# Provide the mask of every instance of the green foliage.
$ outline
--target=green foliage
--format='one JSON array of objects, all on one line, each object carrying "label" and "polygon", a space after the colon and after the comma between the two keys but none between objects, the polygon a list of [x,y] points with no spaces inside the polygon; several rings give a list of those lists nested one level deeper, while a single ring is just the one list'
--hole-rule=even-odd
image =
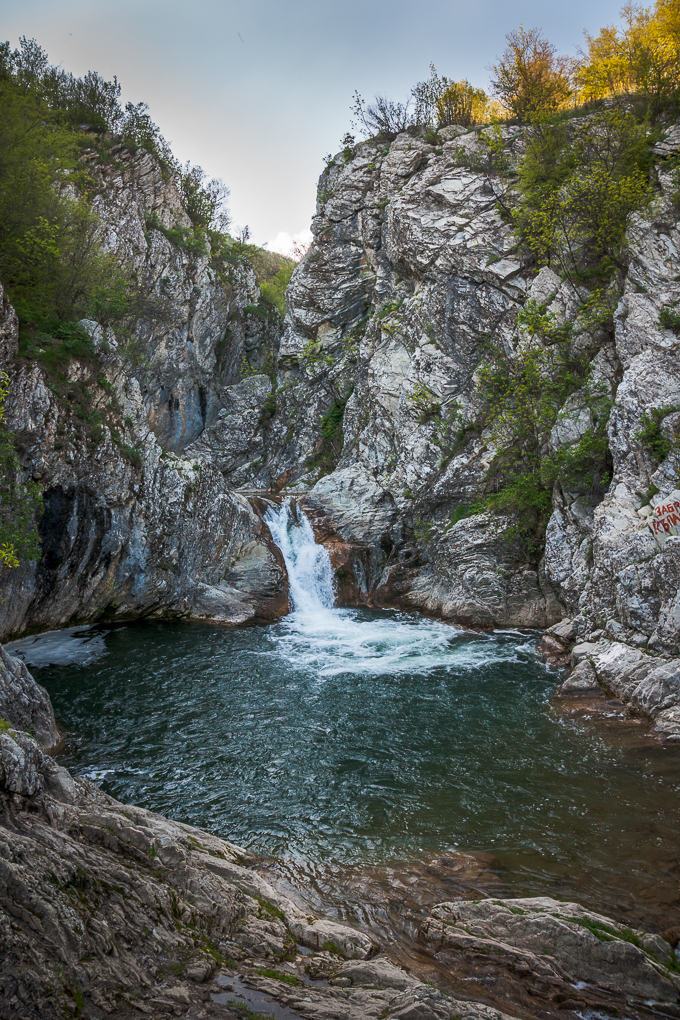
[{"label": "green foliage", "polygon": [[255,968],[253,972],[262,976],[267,977],[295,986],[301,985],[300,981],[295,975],[279,971],[279,970],[268,968]]},{"label": "green foliage", "polygon": [[311,339],[303,345],[302,352],[302,356],[307,366],[313,368],[323,361],[329,367],[334,364],[335,360],[331,352],[324,353],[321,341],[317,339]]},{"label": "green foliage", "polygon": [[680,409],[676,404],[659,408],[653,408],[648,412],[644,412],[641,418],[641,428],[634,434],[633,439],[638,440],[657,462],[661,462],[674,449],[680,449],[680,434],[675,433],[671,439],[664,434],[661,427],[665,418]]},{"label": "green foliage", "polygon": [[140,449],[132,446],[120,440],[112,430],[112,439],[118,446],[126,460],[134,467],[138,469],[142,469],[143,461],[142,454]]},{"label": "green foliage", "polygon": [[261,908],[274,917],[280,920],[285,920],[285,915],[280,909],[276,907],[270,902],[258,896],[255,897]]},{"label": "green foliage", "polygon": [[[485,434],[495,451],[486,480],[486,490],[472,506],[455,511],[462,515],[487,511],[514,516],[516,523],[505,533],[527,557],[534,559],[540,555],[545,529],[551,510],[553,485],[557,484],[594,502],[598,502],[609,479],[609,456],[606,429],[611,403],[607,395],[591,382],[587,358],[575,358],[571,352],[571,327],[562,324],[541,306],[530,300],[517,318],[524,335],[516,351],[511,356],[498,344],[490,342],[478,372],[479,392],[485,410],[476,424]],[[549,437],[568,397],[578,391],[582,405],[588,409],[593,423],[573,446],[550,453]]]},{"label": "green foliage", "polygon": [[528,122],[543,114],[555,111],[569,101],[572,91],[572,65],[568,58],[558,55],[554,46],[535,27],[526,31],[521,25],[518,30],[508,33],[506,50],[493,70],[492,90],[509,114],[521,122]]},{"label": "green foliage", "polygon": [[272,1015],[254,1011],[245,1003],[234,1000],[228,1000],[227,1004],[230,1010],[243,1020],[273,1020]]},{"label": "green foliage", "polygon": [[376,313],[376,319],[382,320],[390,315],[400,308],[403,303],[403,299],[397,299],[382,306]]},{"label": "green foliage", "polygon": [[183,200],[183,205],[194,226],[206,230],[211,229],[224,233],[228,231],[230,219],[226,209],[226,202],[229,192],[221,180],[215,179],[207,183],[204,171],[198,166],[192,167],[188,163],[178,171],[178,181]]},{"label": "green foliage", "polygon": [[274,252],[270,252],[250,243],[246,240],[236,240],[218,231],[208,230],[211,252],[211,262],[221,280],[227,282],[232,269],[239,264],[252,266],[262,295],[262,301],[259,306],[260,311],[255,313],[265,320],[269,314],[274,308],[281,316],[285,315],[285,293],[296,265],[294,260]]},{"label": "green foliage", "polygon": [[571,916],[567,917],[562,915],[552,915],[571,922],[585,928],[599,940],[605,942],[611,942],[618,940],[629,943],[641,948],[641,943],[639,938],[634,931],[625,927],[619,928],[615,928],[602,922],[588,918],[580,918]]},{"label": "green foliage", "polygon": [[329,940],[322,945],[323,950],[340,956],[344,956],[343,952],[334,942]]},{"label": "green foliage", "polygon": [[201,167],[179,166],[143,104],[121,106],[119,82],[107,82],[92,71],[80,79],[49,64],[47,55],[34,40],[21,39],[20,49],[12,50],[7,43],[0,45],[0,278],[23,323],[42,327],[41,319],[57,319],[68,324],[86,316],[106,326],[116,325],[120,351],[133,354],[120,346],[121,333],[128,338],[135,319],[141,313],[159,315],[135,281],[135,272],[102,246],[100,221],[93,210],[92,200],[97,184],[88,167],[93,160],[112,161],[121,144],[133,151],[141,147],[156,155],[165,173],[175,180],[193,227],[164,228],[152,213],[147,219],[147,228],[160,230],[177,246],[194,255],[211,255],[212,240],[221,238],[225,247],[232,243],[226,236],[229,220],[225,203],[228,192],[220,180],[207,181]]},{"label": "green foliage", "polygon": [[631,213],[640,208],[648,197],[650,150],[644,125],[639,125],[632,114],[614,109],[597,114],[571,131],[564,123],[544,122],[536,125],[518,169],[519,206],[514,213],[515,228],[520,241],[538,265],[554,265],[568,278],[608,277],[622,267],[626,228]]},{"label": "green foliage", "polygon": [[277,408],[277,400],[275,392],[271,392],[266,397],[261,409],[259,421],[259,426],[265,428],[276,414]]},{"label": "green foliage", "polygon": [[[484,91],[473,86],[466,80],[455,81],[439,75],[434,65],[430,64],[430,78],[426,81],[418,83],[412,90],[412,96],[416,105],[416,122],[423,124],[436,123],[439,128],[450,125],[468,126],[487,120],[487,97]],[[435,132],[429,130],[424,137],[430,144],[437,145],[438,139]]]},{"label": "green foliage", "polygon": [[680,336],[680,313],[673,309],[668,307],[663,307],[660,312],[658,318],[658,323],[661,328],[668,329]]},{"label": "green foliage", "polygon": [[342,427],[345,407],[351,393],[351,389],[344,397],[337,397],[320,420],[320,439],[313,456],[307,461],[307,467],[311,470],[320,470],[320,477],[334,470],[342,451],[344,439]]},{"label": "green foliage", "polygon": [[459,504],[452,512],[446,529],[452,527],[460,521],[466,519],[474,514],[476,508],[463,504]]},{"label": "green foliage", "polygon": [[406,401],[415,411],[417,415],[418,422],[422,424],[433,418],[437,417],[441,411],[441,403],[433,392],[424,383],[417,383]]},{"label": "green foliage", "polygon": [[263,300],[274,306],[278,310],[280,315],[284,316],[286,311],[285,298],[285,294],[296,265],[292,260],[287,260],[271,277],[263,279],[260,283],[260,287]]},{"label": "green foliage", "polygon": [[342,400],[336,400],[322,417],[320,421],[321,431],[324,440],[331,444],[341,432],[346,399]]},{"label": "green foliage", "polygon": [[63,322],[58,319],[35,316],[32,329],[23,328],[20,335],[19,356],[41,362],[49,371],[57,372],[65,368],[72,358],[92,360],[96,357],[95,345],[87,330],[78,323],[70,321]]},{"label": "green foliage", "polygon": [[155,212],[146,212],[145,223],[147,229],[154,229],[159,231],[175,246],[193,255],[204,256],[208,254],[207,236],[201,226],[194,226],[192,229],[178,225],[171,228],[164,227]]},{"label": "green foliage", "polygon": [[343,161],[345,164],[349,162],[353,159],[354,155],[355,138],[351,133],[346,133],[342,140],[343,149],[342,152]]},{"label": "green foliage", "polygon": [[23,483],[19,481],[20,466],[16,454],[13,435],[7,430],[5,423],[5,403],[10,383],[5,372],[0,372],[0,568],[17,568],[21,561],[40,559],[39,537],[36,526],[36,518],[42,509],[42,496],[39,488],[33,480]]},{"label": "green foliage", "polygon": [[40,84],[13,71],[6,46],[0,82],[0,278],[23,319],[33,314],[58,317],[63,320],[76,319],[106,307],[107,294],[119,294],[127,285],[129,274],[100,243],[98,232],[99,222],[90,205],[93,182],[79,158],[84,135],[71,124],[61,108],[49,103]]}]

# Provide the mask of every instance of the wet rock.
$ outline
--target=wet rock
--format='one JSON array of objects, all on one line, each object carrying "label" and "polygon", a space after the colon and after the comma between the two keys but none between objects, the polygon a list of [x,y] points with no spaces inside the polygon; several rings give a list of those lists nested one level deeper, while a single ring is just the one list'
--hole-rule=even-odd
[{"label": "wet rock", "polygon": [[18,729],[32,732],[43,747],[52,748],[57,746],[60,740],[50,700],[46,690],[35,682],[22,660],[8,654],[0,645],[0,718]]},{"label": "wet rock", "polygon": [[580,695],[588,693],[601,693],[601,688],[598,682],[597,675],[594,667],[590,661],[583,659],[575,668],[558,689],[558,693],[562,695]]},{"label": "wet rock", "polygon": [[586,910],[577,903],[565,903],[544,897],[522,899],[466,901],[438,904],[422,928],[422,937],[437,955],[448,960],[464,957],[484,958],[492,968],[507,968],[523,980],[535,983],[537,991],[547,996],[558,993],[560,984],[584,982],[621,997],[629,1003],[677,1006],[680,980],[675,972],[663,966],[670,956],[662,940],[628,928],[602,916]]}]

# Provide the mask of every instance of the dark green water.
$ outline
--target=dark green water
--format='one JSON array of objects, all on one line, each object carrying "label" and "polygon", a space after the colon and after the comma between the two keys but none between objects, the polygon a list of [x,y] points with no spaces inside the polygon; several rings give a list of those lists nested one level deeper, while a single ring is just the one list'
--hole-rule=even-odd
[{"label": "dark green water", "polygon": [[542,664],[526,634],[480,636],[400,613],[331,609],[332,616],[300,626],[292,616],[274,625],[230,631],[200,625],[142,624],[109,631],[94,640],[104,654],[84,665],[52,665],[32,670],[51,695],[59,722],[70,731],[65,763],[97,781],[113,795],[216,832],[265,855],[283,858],[293,873],[307,870],[329,889],[371,869],[409,867],[460,851],[478,853],[500,894],[572,896],[617,916],[659,927],[678,922],[678,848],[680,844],[680,768],[678,751],[667,750],[622,726],[561,714],[549,704],[559,678]]}]

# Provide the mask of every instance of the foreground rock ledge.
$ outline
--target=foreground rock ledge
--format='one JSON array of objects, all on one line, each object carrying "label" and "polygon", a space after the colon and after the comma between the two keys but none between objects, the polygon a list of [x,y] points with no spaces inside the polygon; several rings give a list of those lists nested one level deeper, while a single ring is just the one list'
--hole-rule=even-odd
[{"label": "foreground rock ledge", "polygon": [[[9,728],[0,734],[0,985],[0,1016],[49,1020],[78,1015],[87,1017],[176,1016],[229,1018],[240,1014],[212,997],[224,998],[224,979],[240,970],[240,980],[290,1005],[296,1015],[311,1018],[360,1018],[392,1015],[405,1018],[460,1017],[499,1020],[505,1015],[485,1005],[459,1002],[414,979],[382,957],[370,936],[334,922],[309,916],[247,866],[252,856],[227,841],[140,809],[121,804],[84,779],[75,778],[48,757],[28,734]],[[309,987],[304,965],[317,978],[334,980]],[[300,946],[313,951],[303,957]]]},{"label": "foreground rock ledge", "polygon": [[[0,725],[0,1016],[32,1020],[185,1016],[192,1019],[244,1017],[243,989],[261,993],[260,998],[279,1001],[288,1020],[356,1020],[391,1017],[409,1020],[504,1020],[521,1004],[520,1015],[546,1016],[554,1009],[624,1004],[629,1013],[679,1015],[677,962],[669,943],[658,937],[630,931],[577,905],[543,899],[444,903],[434,908],[421,929],[422,948],[448,967],[453,978],[495,984],[492,1005],[450,997],[389,962],[369,935],[332,921],[310,916],[254,871],[255,857],[234,844],[192,827],[116,801],[87,780],[72,776],[14,721],[38,716],[44,743],[55,742],[50,700],[21,663],[3,651],[0,660],[0,696],[6,716]],[[500,971],[513,978],[498,983]],[[588,984],[588,994],[573,991]]]}]

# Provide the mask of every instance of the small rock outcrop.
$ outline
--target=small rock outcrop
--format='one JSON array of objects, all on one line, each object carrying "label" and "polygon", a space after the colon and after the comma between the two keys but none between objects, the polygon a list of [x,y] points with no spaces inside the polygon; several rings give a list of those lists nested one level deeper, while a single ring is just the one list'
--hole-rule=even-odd
[{"label": "small rock outcrop", "polygon": [[36,740],[43,748],[50,749],[57,747],[61,740],[56,724],[51,702],[47,691],[34,680],[23,661],[8,654],[4,648],[0,645],[0,717],[3,726],[10,726],[33,734]]},{"label": "small rock outcrop", "polygon": [[437,904],[421,929],[422,940],[438,958],[447,962],[457,974],[474,972],[479,983],[502,981],[516,1000],[521,999],[523,1006],[578,1010],[619,1009],[632,1012],[649,1010],[675,1016],[680,996],[680,976],[675,953],[662,937],[631,929],[575,904],[544,897],[499,900],[461,901]]}]

